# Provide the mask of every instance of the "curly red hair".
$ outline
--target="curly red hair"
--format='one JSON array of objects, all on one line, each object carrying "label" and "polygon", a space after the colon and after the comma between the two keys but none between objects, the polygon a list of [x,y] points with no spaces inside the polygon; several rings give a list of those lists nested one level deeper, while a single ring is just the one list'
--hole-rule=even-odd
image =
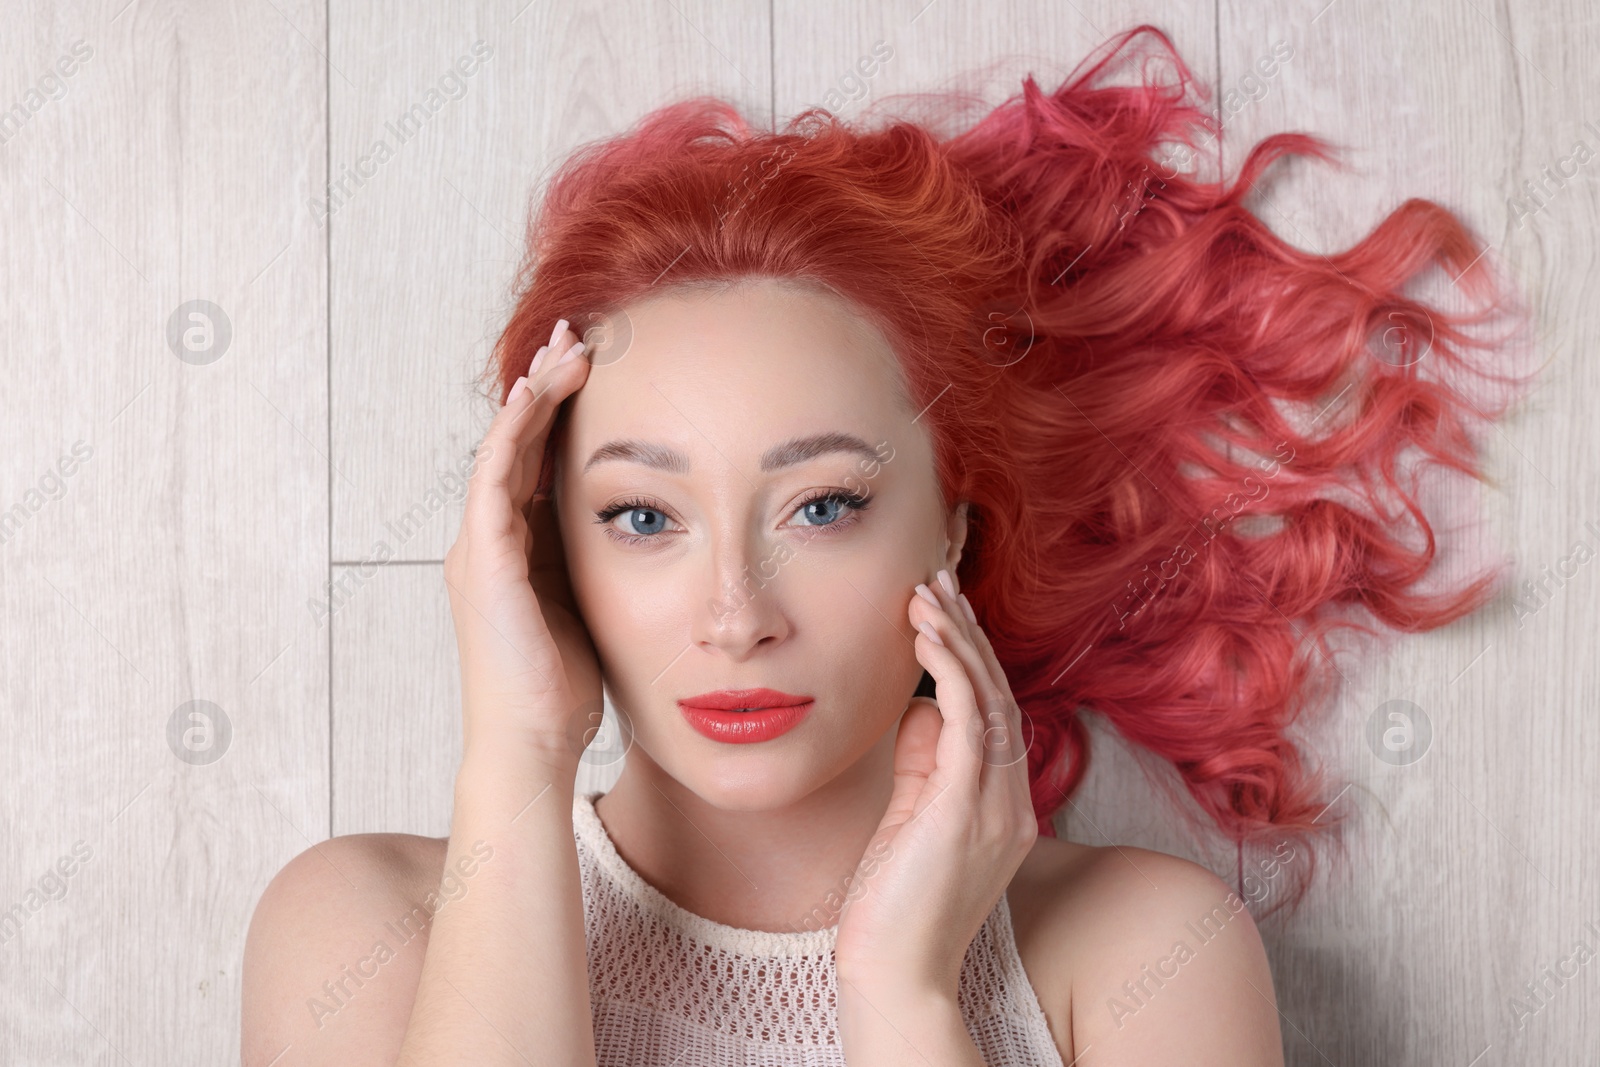
[{"label": "curly red hair", "polygon": [[[1516,389],[1473,400],[1464,376],[1511,386],[1524,381],[1471,365],[1469,353],[1506,347],[1472,329],[1509,308],[1509,293],[1462,222],[1436,202],[1408,199],[1351,249],[1328,257],[1290,247],[1241,203],[1275,158],[1298,154],[1336,162],[1322,139],[1278,133],[1253,146],[1233,182],[1206,182],[1157,153],[1163,144],[1195,149],[1194,133],[1221,128],[1188,98],[1193,77],[1161,30],[1142,25],[1119,36],[1052,94],[1026,77],[1021,93],[949,139],[907,120],[860,129],[813,107],[776,132],[755,128],[726,102],[701,97],[658,109],[625,134],[579,147],[556,172],[531,216],[514,311],[494,350],[501,400],[563,314],[580,330],[610,328],[608,316],[647,293],[763,275],[821,285],[846,297],[881,328],[900,358],[911,405],[933,438],[946,503],[972,502],[970,533],[959,576],[1030,724],[1029,776],[1042,834],[1082,780],[1090,760],[1083,711],[1100,714],[1128,741],[1171,763],[1202,811],[1239,845],[1308,836],[1330,829],[1321,772],[1309,767],[1287,731],[1301,711],[1328,693],[1328,632],[1343,625],[1375,633],[1348,608],[1402,632],[1439,627],[1485,604],[1502,578],[1497,568],[1456,588],[1422,592],[1437,544],[1402,454],[1483,480],[1473,426],[1503,414]],[[1136,37],[1156,40],[1179,73],[1175,84],[1099,85],[1107,66]],[[1401,291],[1431,265],[1442,266],[1477,309],[1453,314]],[[1298,865],[1297,901],[1315,864]]]}]

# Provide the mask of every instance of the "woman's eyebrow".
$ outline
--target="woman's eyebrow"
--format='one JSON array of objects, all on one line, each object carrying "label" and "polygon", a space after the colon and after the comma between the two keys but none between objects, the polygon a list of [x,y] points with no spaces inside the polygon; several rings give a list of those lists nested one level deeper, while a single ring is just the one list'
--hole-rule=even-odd
[{"label": "woman's eyebrow", "polygon": [[[760,463],[760,471],[767,473],[802,463],[822,455],[837,452],[855,453],[875,461],[882,459],[878,452],[856,435],[835,431],[794,438],[771,447],[763,453]],[[683,452],[664,445],[632,439],[619,439],[605,443],[593,452],[582,469],[584,474],[599,464],[610,461],[634,462],[673,474],[686,475],[692,470],[690,460]]]}]

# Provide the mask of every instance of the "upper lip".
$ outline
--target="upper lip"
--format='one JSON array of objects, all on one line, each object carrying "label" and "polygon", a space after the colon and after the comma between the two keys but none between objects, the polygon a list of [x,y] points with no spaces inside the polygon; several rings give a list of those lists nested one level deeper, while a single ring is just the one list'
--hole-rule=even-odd
[{"label": "upper lip", "polygon": [[718,710],[756,709],[793,706],[810,702],[813,698],[809,696],[800,696],[765,688],[722,690],[679,700],[680,705]]}]

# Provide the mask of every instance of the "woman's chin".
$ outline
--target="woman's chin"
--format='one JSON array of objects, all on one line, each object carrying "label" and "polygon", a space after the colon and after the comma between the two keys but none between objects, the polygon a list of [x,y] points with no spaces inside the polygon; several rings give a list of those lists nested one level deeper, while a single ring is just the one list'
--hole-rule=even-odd
[{"label": "woman's chin", "polygon": [[771,811],[797,803],[812,792],[818,784],[807,762],[793,754],[773,751],[769,753],[742,753],[701,763],[691,772],[693,780],[686,783],[707,803],[723,810],[749,812]]},{"label": "woman's chin", "polygon": [[687,789],[709,805],[726,811],[759,812],[779,809],[800,802],[833,776],[818,764],[816,753],[802,746],[778,745],[723,745],[697,738],[678,750],[680,773],[673,776]]}]

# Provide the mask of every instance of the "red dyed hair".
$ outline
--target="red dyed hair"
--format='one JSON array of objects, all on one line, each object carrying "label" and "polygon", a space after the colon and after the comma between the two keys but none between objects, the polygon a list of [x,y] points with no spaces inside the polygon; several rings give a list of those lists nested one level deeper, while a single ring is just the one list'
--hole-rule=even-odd
[{"label": "red dyed hair", "polygon": [[[1435,557],[1434,531],[1399,462],[1406,452],[1481,480],[1473,422],[1500,417],[1510,400],[1476,402],[1450,378],[1521,382],[1468,364],[1469,353],[1504,346],[1469,329],[1506,307],[1509,295],[1461,221],[1435,202],[1408,199],[1352,249],[1327,257],[1290,247],[1241,204],[1265,168],[1283,154],[1333,159],[1327,142],[1301,134],[1275,134],[1253,146],[1234,181],[1212,183],[1160,161],[1161,144],[1194,146],[1197,129],[1217,137],[1221,127],[1188,99],[1192,76],[1162,31],[1142,25],[1119,36],[1052,94],[1035,83],[949,139],[904,119],[862,129],[811,108],[778,132],[754,128],[728,103],[701,97],[656,110],[624,135],[579,147],[554,176],[531,219],[514,311],[494,350],[501,402],[563,315],[582,332],[636,299],[678,286],[766,276],[818,284],[845,296],[880,327],[900,357],[912,405],[933,438],[945,503],[973,502],[960,577],[1032,728],[1028,770],[1041,833],[1082,780],[1090,757],[1082,711],[1099,713],[1128,741],[1171,763],[1197,804],[1242,850],[1247,841],[1301,839],[1329,828],[1320,773],[1308,768],[1287,729],[1326,688],[1327,633],[1341,625],[1376,633],[1344,610],[1359,606],[1392,629],[1419,632],[1479,608],[1497,587],[1499,569],[1454,589],[1425,593],[1416,588]],[[1107,64],[1142,34],[1158,42],[1178,72],[1177,84],[1099,85]],[[1479,310],[1453,314],[1401,292],[1431,264],[1443,267]],[[1298,902],[1314,864],[1296,865]]]}]

